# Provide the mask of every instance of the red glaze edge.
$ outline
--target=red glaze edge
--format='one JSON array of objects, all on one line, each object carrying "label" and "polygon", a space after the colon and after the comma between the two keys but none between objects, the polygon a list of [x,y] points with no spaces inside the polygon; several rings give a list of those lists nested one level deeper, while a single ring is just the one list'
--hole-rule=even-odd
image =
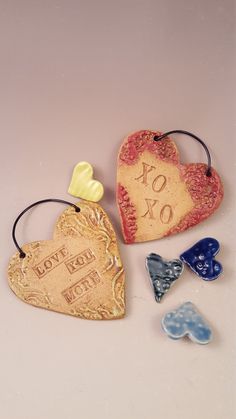
[{"label": "red glaze edge", "polygon": [[138,159],[139,155],[143,153],[146,150],[154,154],[158,158],[164,161],[170,162],[176,164],[179,162],[179,156],[178,151],[173,141],[167,137],[162,141],[154,141],[153,138],[156,135],[160,135],[160,132],[154,131],[143,130],[134,133],[127,137],[122,146],[119,153],[118,162],[120,164],[124,163],[128,165],[135,164]]},{"label": "red glaze edge", "polygon": [[206,176],[207,165],[200,163],[192,163],[185,165],[178,165],[180,170],[181,176],[186,185],[195,206],[192,211],[183,218],[178,225],[169,230],[165,235],[166,236],[181,232],[197,224],[209,217],[219,206],[223,198],[224,192],[222,183],[220,178],[216,171],[211,167],[211,177]]},{"label": "red glaze edge", "polygon": [[131,202],[127,191],[121,184],[118,184],[117,191],[117,197],[118,205],[120,213],[122,220],[122,229],[124,238],[126,243],[129,244],[133,243],[135,240],[135,234],[137,230],[136,217],[136,212],[134,204]]},{"label": "red glaze edge", "polygon": [[[156,158],[174,164],[179,168],[181,176],[186,185],[195,206],[192,211],[183,218],[178,225],[169,230],[164,236],[167,236],[181,232],[199,223],[211,215],[218,207],[223,198],[223,186],[220,178],[216,171],[212,168],[212,176],[207,177],[206,174],[207,165],[202,163],[194,163],[183,165],[179,163],[179,156],[177,148],[174,142],[168,137],[164,140],[159,142],[154,141],[153,136],[162,134],[157,131],[142,130],[129,135],[125,140],[121,147],[118,158],[118,165],[126,164],[131,165],[136,163],[140,154],[147,150],[156,156]],[[135,242],[135,236],[137,229],[135,205],[130,201],[128,193],[124,186],[118,183],[117,190],[117,197],[118,205],[122,221],[122,228],[125,242],[128,244]]]}]

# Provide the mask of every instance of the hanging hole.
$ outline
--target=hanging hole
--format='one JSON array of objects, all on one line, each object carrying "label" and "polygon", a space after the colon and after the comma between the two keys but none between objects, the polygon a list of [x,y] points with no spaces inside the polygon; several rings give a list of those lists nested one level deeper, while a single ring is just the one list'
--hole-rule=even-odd
[{"label": "hanging hole", "polygon": [[206,175],[207,177],[211,177],[212,176],[211,167],[208,167],[207,172],[206,170]]},{"label": "hanging hole", "polygon": [[154,141],[160,141],[160,138],[159,137],[161,136],[155,135],[153,138]]}]

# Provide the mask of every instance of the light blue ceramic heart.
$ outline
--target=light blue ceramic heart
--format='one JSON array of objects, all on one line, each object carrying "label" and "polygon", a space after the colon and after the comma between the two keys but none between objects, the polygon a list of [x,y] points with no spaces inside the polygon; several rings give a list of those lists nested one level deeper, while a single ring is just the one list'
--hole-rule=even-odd
[{"label": "light blue ceramic heart", "polygon": [[210,342],[212,338],[212,332],[210,328],[205,321],[196,308],[191,302],[186,302],[177,309],[167,313],[162,320],[162,325],[165,332],[173,339],[179,339],[185,336],[187,336],[193,341],[200,344],[206,344]]}]

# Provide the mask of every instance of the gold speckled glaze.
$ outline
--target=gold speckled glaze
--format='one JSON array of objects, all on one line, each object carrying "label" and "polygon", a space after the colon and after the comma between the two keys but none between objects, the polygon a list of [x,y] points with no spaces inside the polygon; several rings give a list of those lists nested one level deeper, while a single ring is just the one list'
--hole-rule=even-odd
[{"label": "gold speckled glaze", "polygon": [[120,257],[115,234],[112,226],[105,211],[97,204],[89,202],[79,202],[80,212],[71,207],[64,211],[56,223],[53,240],[35,242],[24,245],[23,249],[26,254],[26,258],[20,258],[18,252],[11,258],[8,269],[9,286],[18,297],[28,303],[36,306],[86,319],[96,319],[101,320],[122,318],[125,313],[124,286],[124,272]]}]

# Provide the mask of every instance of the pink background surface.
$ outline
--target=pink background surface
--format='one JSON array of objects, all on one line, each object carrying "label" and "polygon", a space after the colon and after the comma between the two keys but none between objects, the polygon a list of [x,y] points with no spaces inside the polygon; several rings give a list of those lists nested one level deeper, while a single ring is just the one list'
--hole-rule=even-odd
[{"label": "pink background surface", "polygon": [[[158,417],[168,419],[233,419],[235,415],[235,294],[235,210],[234,203],[235,177],[235,23],[234,2],[230,0],[179,0],[59,1],[0,1],[0,25],[1,65],[0,69],[1,193],[2,197],[1,212],[0,359],[0,416],[5,419],[63,419],[67,418],[102,419],[154,419]],[[95,166],[95,176],[105,184],[105,196],[101,203],[110,215],[117,232],[127,280],[127,316],[122,320],[106,322],[87,321],[34,308],[17,299],[8,287],[6,275],[8,260],[15,250],[11,238],[11,227],[16,215],[31,202],[48,197],[71,199],[67,192],[73,167],[80,160],[87,160]],[[116,156],[123,137],[138,129],[188,129],[205,139],[211,151],[214,166],[222,176],[225,187],[225,198],[219,210],[207,221],[188,232],[158,241],[128,246],[122,243],[115,199]],[[202,281],[187,270],[160,306],[154,301],[144,264],[146,255],[153,250],[167,258],[177,257],[183,250],[204,236],[215,236],[223,246],[218,257],[224,266],[224,275],[212,284]],[[187,340],[173,342],[161,330],[160,321],[165,312],[188,300],[196,304],[213,328],[215,340],[208,346],[195,345]],[[23,219],[18,230],[18,240],[22,243],[39,239],[49,239],[57,216],[65,207],[58,204],[49,204],[35,209]],[[188,137],[177,138],[183,162],[205,161],[204,150]]]}]

